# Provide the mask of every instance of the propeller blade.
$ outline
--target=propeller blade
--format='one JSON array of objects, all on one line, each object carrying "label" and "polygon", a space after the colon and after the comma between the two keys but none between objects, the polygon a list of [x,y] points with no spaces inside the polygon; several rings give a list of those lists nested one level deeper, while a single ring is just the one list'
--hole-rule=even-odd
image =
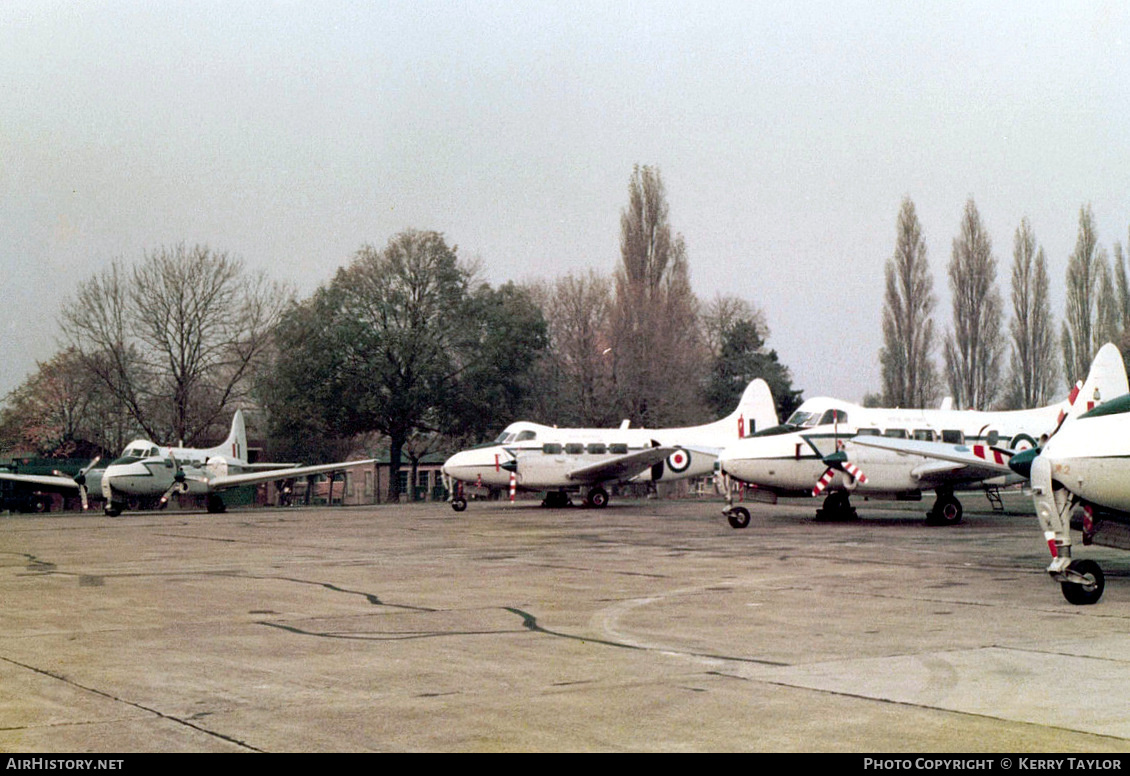
[{"label": "propeller blade", "polygon": [[814,497],[819,495],[824,492],[835,475],[837,470],[835,467],[830,466],[819,479],[813,489],[812,494]]},{"label": "propeller blade", "polygon": [[89,508],[88,491],[86,484],[86,476],[96,465],[102,459],[99,454],[86,466],[79,471],[73,478],[76,483],[79,487],[79,492],[82,510],[86,512]]},{"label": "propeller blade", "polygon": [[867,476],[856,466],[849,461],[845,461],[842,465],[844,471],[854,479],[858,483],[867,483]]},{"label": "propeller blade", "polygon": [[828,467],[818,481],[813,489],[812,495],[817,496],[825,491],[838,470],[842,471],[854,481],[848,486],[853,488],[854,484],[866,483],[868,479],[862,470],[847,459],[847,453],[842,449],[837,449],[836,451],[824,457],[823,461]]}]

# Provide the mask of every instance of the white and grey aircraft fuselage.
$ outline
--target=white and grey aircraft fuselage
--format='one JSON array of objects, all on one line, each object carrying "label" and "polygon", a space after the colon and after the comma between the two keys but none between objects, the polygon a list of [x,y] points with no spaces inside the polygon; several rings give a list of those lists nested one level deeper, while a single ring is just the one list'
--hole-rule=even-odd
[{"label": "white and grey aircraft fuselage", "polygon": [[268,463],[251,464],[247,460],[246,428],[242,410],[234,414],[231,430],[226,440],[216,447],[202,449],[160,446],[143,439],[132,441],[120,456],[103,469],[86,468],[75,478],[60,476],[37,477],[26,475],[0,473],[0,478],[58,490],[78,490],[85,509],[88,486],[99,489],[105,501],[105,513],[112,516],[119,515],[131,499],[153,499],[163,508],[171,496],[178,493],[206,496],[209,512],[221,512],[225,509],[221,491],[230,488],[309,475],[339,471],[349,466],[370,463],[375,459],[308,466]]},{"label": "white and grey aircraft fuselage", "polygon": [[1015,450],[1036,447],[1042,434],[1052,431],[1063,408],[1060,404],[1026,411],[987,412],[946,409],[905,409],[871,408],[823,396],[806,401],[782,426],[760,432],[726,448],[720,459],[722,473],[775,495],[792,496],[828,494],[818,516],[836,520],[855,516],[848,497],[853,493],[872,498],[916,499],[933,489],[937,499],[927,517],[932,523],[957,523],[962,517],[962,504],[953,494],[957,488],[1021,481],[1019,477],[966,463],[940,461],[905,452],[867,447],[861,443],[874,438],[963,445],[1006,446]]},{"label": "white and grey aircraft fuselage", "polygon": [[[747,387],[736,410],[724,419],[700,426],[658,429],[632,428],[625,422],[618,428],[561,428],[523,421],[512,423],[492,442],[457,453],[444,463],[443,474],[454,481],[504,489],[509,488],[547,492],[546,505],[555,506],[568,504],[567,492],[584,490],[586,503],[597,508],[607,505],[609,484],[630,481],[669,481],[713,473],[718,454],[727,443],[759,428],[773,425],[778,421],[767,384],[758,378]],[[466,500],[453,489],[453,506],[458,512],[466,507]]]}]

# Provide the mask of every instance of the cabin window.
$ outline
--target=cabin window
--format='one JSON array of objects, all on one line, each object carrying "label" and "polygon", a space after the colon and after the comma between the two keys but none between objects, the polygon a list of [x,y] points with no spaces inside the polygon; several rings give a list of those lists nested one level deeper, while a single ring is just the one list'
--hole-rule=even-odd
[{"label": "cabin window", "polygon": [[913,439],[920,441],[932,442],[936,441],[936,433],[931,429],[915,429],[913,433]]},{"label": "cabin window", "polygon": [[571,455],[579,455],[584,453],[584,445],[579,443],[570,443],[565,445],[565,453]]},{"label": "cabin window", "polygon": [[942,440],[944,443],[961,445],[965,443],[964,434],[961,430],[951,430],[942,429]]},{"label": "cabin window", "polygon": [[616,455],[626,455],[628,452],[628,445],[623,443],[615,443],[609,445],[609,452]]},{"label": "cabin window", "polygon": [[989,431],[986,438],[986,442],[989,446],[998,444],[999,439],[999,432],[995,429]]},{"label": "cabin window", "polygon": [[602,443],[594,443],[587,445],[587,452],[590,454],[605,454],[607,451],[607,446]]},{"label": "cabin window", "polygon": [[905,439],[909,436],[905,429],[892,428],[885,431],[884,436],[891,438]]},{"label": "cabin window", "polygon": [[561,454],[562,450],[561,444],[557,443],[545,443],[543,446],[543,453],[549,455],[556,455]]},{"label": "cabin window", "polygon": [[517,442],[527,441],[536,439],[536,432],[531,430],[524,430],[519,433],[514,441]]},{"label": "cabin window", "polygon": [[872,436],[881,436],[879,428],[862,428],[857,431],[857,435]]}]

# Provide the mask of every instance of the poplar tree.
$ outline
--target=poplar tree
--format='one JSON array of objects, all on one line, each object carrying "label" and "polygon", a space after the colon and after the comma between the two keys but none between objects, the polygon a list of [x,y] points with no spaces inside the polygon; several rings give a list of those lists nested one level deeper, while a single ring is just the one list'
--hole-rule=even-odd
[{"label": "poplar tree", "polygon": [[953,331],[946,334],[944,348],[947,381],[956,407],[963,409],[988,410],[995,400],[1000,387],[1000,376],[1004,345],[1002,333],[1002,299],[996,284],[996,260],[992,252],[992,244],[974,202],[970,198],[964,209],[960,237],[954,239],[948,274],[953,297]]},{"label": "poplar tree", "polygon": [[932,314],[936,301],[932,291],[933,282],[929,272],[926,246],[913,202],[907,197],[901,205],[898,220],[895,252],[887,261],[885,271],[886,289],[882,323],[884,343],[880,353],[884,400],[889,407],[923,407],[934,400],[937,390],[937,376],[932,357],[935,341]]},{"label": "poplar tree", "polygon": [[1013,261],[1011,273],[1012,291],[1011,295],[1013,316],[1010,322],[1011,346],[1009,390],[1007,396],[1008,405],[1014,409],[1026,409],[1046,405],[1052,400],[1058,380],[1058,363],[1053,353],[1054,329],[1049,300],[1049,283],[1046,258],[1043,248],[1039,247],[1029,221],[1025,217],[1014,234]]},{"label": "poplar tree", "polygon": [[621,213],[621,261],[614,275],[615,288],[611,316],[611,358],[615,403],[620,417],[642,425],[674,425],[701,420],[705,413],[699,389],[704,363],[699,331],[697,301],[690,287],[686,248],[682,236],[671,232],[665,188],[657,168],[635,166],[629,186],[629,204]]},{"label": "poplar tree", "polygon": [[1091,205],[1086,205],[1080,211],[1076,246],[1068,260],[1066,275],[1066,306],[1061,338],[1065,369],[1064,375],[1069,385],[1086,376],[1095,353],[1104,342],[1099,339],[1106,334],[1104,325],[1098,319],[1100,291],[1107,291],[1100,287],[1105,272],[1109,285],[1109,270],[1104,253],[1099,245]]}]

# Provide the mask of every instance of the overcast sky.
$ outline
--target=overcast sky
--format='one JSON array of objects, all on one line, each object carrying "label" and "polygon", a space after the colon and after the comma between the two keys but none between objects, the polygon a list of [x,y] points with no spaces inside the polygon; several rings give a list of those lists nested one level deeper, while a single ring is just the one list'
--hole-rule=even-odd
[{"label": "overcast sky", "polygon": [[993,239],[1000,287],[1007,304],[1013,233],[1026,215],[1048,255],[1055,315],[1062,317],[1063,279],[1082,205],[1091,204],[1106,252],[1130,237],[1130,9],[1126,2],[569,2],[69,2],[6,0],[0,4],[0,357],[0,393],[7,393],[57,350],[57,313],[81,283],[119,257],[131,263],[161,246],[201,243],[237,256],[308,294],[367,242],[379,246],[405,227],[441,230],[463,257],[480,260],[491,283],[540,279],[592,268],[610,274],[618,260],[619,221],[633,164],[657,165],[666,183],[672,227],[686,239],[694,289],[704,301],[720,293],[743,297],[765,310],[775,348],[806,397],[829,395],[855,400],[878,388],[884,265],[894,249],[899,203],[909,196],[918,208],[935,282],[937,328],[944,332],[952,319],[946,269],[966,201],[972,196]]}]

